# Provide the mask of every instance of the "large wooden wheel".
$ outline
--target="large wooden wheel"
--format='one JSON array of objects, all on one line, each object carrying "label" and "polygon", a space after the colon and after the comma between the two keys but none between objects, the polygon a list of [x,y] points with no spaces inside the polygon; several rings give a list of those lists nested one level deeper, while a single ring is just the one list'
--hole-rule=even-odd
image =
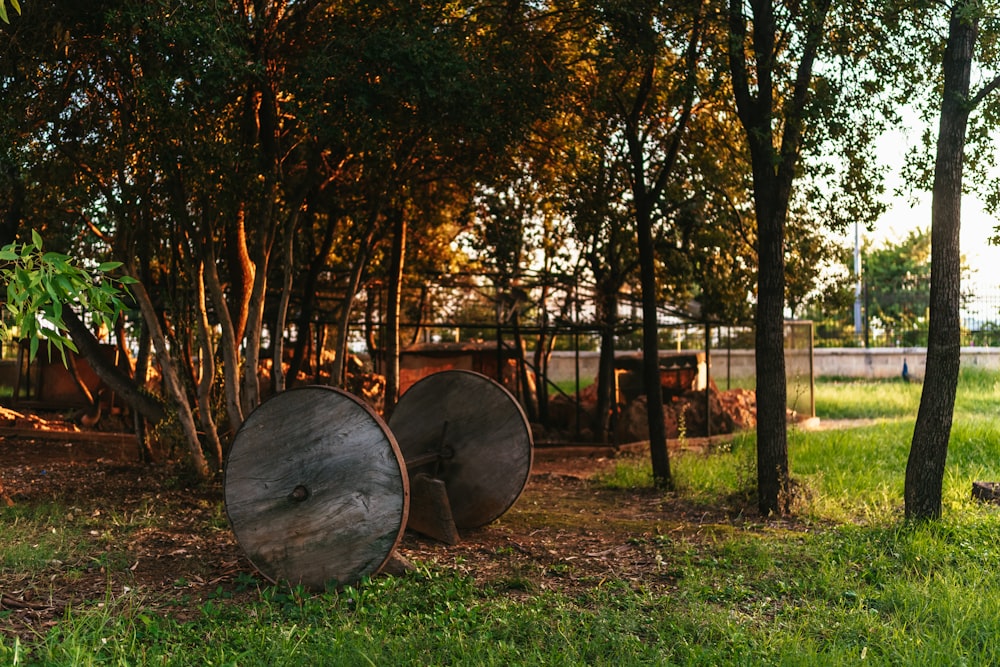
[{"label": "large wooden wheel", "polygon": [[269,399],[249,415],[234,438],[225,471],[225,506],[236,537],[253,565],[268,579],[319,590],[329,585],[347,585],[379,570],[394,551],[404,532],[409,500],[408,478],[396,440],[380,417],[356,397],[333,387],[313,386],[288,390]]},{"label": "large wooden wheel", "polygon": [[475,528],[488,524],[503,514],[514,504],[529,479],[532,461],[532,438],[529,424],[518,402],[503,386],[481,374],[463,370],[450,370],[427,376],[416,383],[401,397],[390,418],[389,425],[398,442],[410,476],[423,473],[444,482],[455,526],[459,528]]}]

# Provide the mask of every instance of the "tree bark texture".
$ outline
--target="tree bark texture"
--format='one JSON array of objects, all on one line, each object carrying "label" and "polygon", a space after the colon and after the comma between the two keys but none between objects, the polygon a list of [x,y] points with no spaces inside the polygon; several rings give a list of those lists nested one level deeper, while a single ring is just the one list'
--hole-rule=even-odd
[{"label": "tree bark texture", "polygon": [[343,386],[345,380],[346,366],[346,358],[348,353],[349,331],[352,308],[355,296],[358,292],[372,252],[376,243],[375,235],[377,230],[380,207],[376,207],[370,214],[365,224],[365,228],[358,242],[358,247],[345,290],[344,302],[339,314],[339,319],[337,326],[336,352],[331,373],[331,385],[336,386]]},{"label": "tree bark texture", "polygon": [[285,390],[286,382],[283,365],[284,355],[284,334],[291,295],[294,269],[294,241],[297,224],[292,224],[287,228],[284,240],[283,275],[281,294],[271,337],[273,354],[272,359],[272,389],[275,394]]},{"label": "tree bark texture", "polygon": [[199,360],[200,370],[197,385],[197,402],[200,420],[214,457],[217,469],[223,470],[223,450],[213,412],[212,399],[212,390],[215,379],[215,352],[212,340],[212,330],[208,315],[207,302],[204,275],[204,262],[200,262],[195,272],[197,320],[197,336],[199,347]]},{"label": "tree bark texture", "polygon": [[906,471],[904,492],[906,517],[918,519],[938,518],[941,513],[943,479],[954,409],[960,362],[961,255],[959,242],[964,154],[968,121],[971,68],[979,21],[971,16],[968,1],[953,5],[943,63],[944,84],[938,135],[932,201],[930,314],[925,378]]},{"label": "tree bark texture", "polygon": [[266,277],[268,260],[267,253],[263,252],[258,258],[250,301],[249,315],[245,329],[245,358],[243,372],[243,414],[248,414],[261,403],[259,374],[261,335],[263,321],[264,303],[267,285]]},{"label": "tree bark texture", "polygon": [[[320,275],[326,266],[326,262],[333,244],[335,234],[336,222],[331,219],[325,226],[323,238],[320,243],[319,247],[312,255],[309,266],[301,283],[300,292],[301,296],[299,316],[297,320],[298,336],[294,346],[290,366],[288,371],[289,385],[293,387],[303,366],[311,338],[308,334],[315,310],[317,286]],[[342,380],[337,373],[332,373],[331,382],[336,386],[340,386]]]},{"label": "tree bark texture", "polygon": [[672,488],[673,484],[667,447],[667,441],[659,362],[659,329],[656,294],[655,257],[652,238],[652,222],[649,215],[639,214],[637,219],[642,295],[643,323],[642,327],[643,359],[642,373],[647,401],[647,413],[653,474],[656,485],[662,488]]},{"label": "tree bark texture", "polygon": [[[783,217],[758,204],[758,249],[759,265],[755,344],[756,358],[758,504],[762,515],[787,512],[789,473],[787,438],[787,389],[784,353],[784,321],[783,316],[784,290]],[[754,194],[759,200],[766,195],[759,192]]]}]

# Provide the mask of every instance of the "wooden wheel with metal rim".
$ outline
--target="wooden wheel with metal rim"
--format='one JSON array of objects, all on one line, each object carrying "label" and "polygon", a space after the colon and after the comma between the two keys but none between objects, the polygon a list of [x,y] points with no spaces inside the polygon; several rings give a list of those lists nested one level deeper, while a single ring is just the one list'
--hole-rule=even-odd
[{"label": "wooden wheel with metal rim", "polygon": [[389,425],[397,440],[411,478],[420,472],[444,482],[455,526],[459,528],[476,528],[492,522],[508,510],[520,495],[529,479],[533,456],[533,445],[530,427],[522,409],[512,394],[501,385],[488,377],[471,371],[449,370],[427,376],[411,386],[400,399],[389,419]]},{"label": "wooden wheel with metal rim", "polygon": [[402,536],[408,512],[409,484],[400,450],[385,422],[357,397],[332,387],[312,386],[292,389],[270,398],[251,413],[236,434],[225,469],[225,499],[227,513],[236,537],[251,562],[266,578],[318,590],[330,585],[347,585],[377,571],[386,563]]}]

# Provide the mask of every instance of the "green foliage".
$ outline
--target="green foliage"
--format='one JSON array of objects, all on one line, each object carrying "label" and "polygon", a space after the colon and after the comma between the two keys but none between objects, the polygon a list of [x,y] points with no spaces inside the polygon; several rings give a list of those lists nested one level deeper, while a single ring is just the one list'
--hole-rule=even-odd
[{"label": "green foliage", "polygon": [[[21,338],[29,341],[30,358],[34,360],[42,340],[47,340],[50,349],[55,346],[66,363],[65,349],[77,352],[76,347],[66,330],[63,309],[74,304],[92,315],[96,324],[111,327],[120,312],[126,308],[123,298],[124,294],[121,287],[136,281],[127,276],[114,280],[106,278],[99,281],[65,254],[44,251],[40,234],[33,230],[31,242],[9,244],[0,249],[0,260],[6,264],[0,269],[0,277],[7,285],[6,311],[13,323],[0,322],[0,337],[6,339]],[[121,262],[103,262],[96,269],[95,274],[105,274],[120,268]]]},{"label": "green foliage", "polygon": [[878,322],[889,331],[905,337],[907,332],[916,328],[917,324],[925,321],[929,304],[930,264],[930,233],[927,229],[912,231],[899,243],[886,243],[882,247],[869,249],[864,253],[863,268],[869,307],[868,317],[870,321]]},{"label": "green foliage", "polygon": [[[7,0],[0,0],[0,19],[5,23],[10,23],[8,13],[6,8],[6,4]],[[9,0],[12,8],[20,15],[21,9],[18,0]]]}]

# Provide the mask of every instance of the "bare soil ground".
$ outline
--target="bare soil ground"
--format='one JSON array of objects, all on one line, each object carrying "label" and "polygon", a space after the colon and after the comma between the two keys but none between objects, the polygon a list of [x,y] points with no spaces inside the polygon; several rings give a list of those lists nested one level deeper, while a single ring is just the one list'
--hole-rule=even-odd
[{"label": "bare soil ground", "polygon": [[[89,606],[126,592],[139,596],[145,606],[180,619],[197,614],[201,601],[221,594],[238,602],[257,596],[251,577],[264,581],[245,558],[225,518],[222,486],[190,484],[182,467],[175,464],[141,464],[120,445],[88,442],[73,432],[38,439],[0,434],[0,492],[17,506],[61,513],[52,530],[66,524],[80,526],[84,547],[66,558],[30,568],[0,568],[0,630],[36,637],[58,622],[69,607]],[[613,490],[591,483],[594,475],[615,466],[615,456],[649,456],[642,450],[626,455],[598,449],[538,450],[527,489],[510,511],[491,525],[463,533],[461,542],[451,547],[407,532],[397,552],[409,561],[439,564],[515,594],[550,589],[572,592],[609,578],[631,580],[646,586],[670,588],[671,574],[657,557],[658,539],[698,539],[703,530],[752,520],[756,511],[739,498],[729,506],[705,509],[653,490]]]}]

